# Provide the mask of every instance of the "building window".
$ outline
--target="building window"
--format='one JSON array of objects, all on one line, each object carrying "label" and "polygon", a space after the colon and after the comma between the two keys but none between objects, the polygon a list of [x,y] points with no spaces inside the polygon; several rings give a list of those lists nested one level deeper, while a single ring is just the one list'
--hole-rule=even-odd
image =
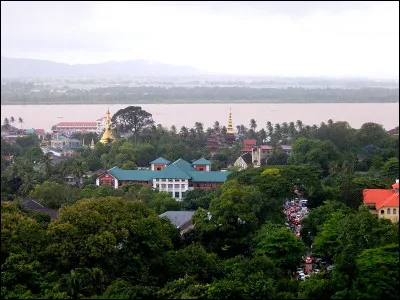
[{"label": "building window", "polygon": [[387,209],[387,214],[390,214],[391,212],[390,208]]},{"label": "building window", "polygon": [[161,167],[157,167],[157,169],[155,170],[160,171],[161,169]]},{"label": "building window", "polygon": [[394,207],[393,212],[393,214],[397,214],[397,211]]},{"label": "building window", "polygon": [[381,210],[381,214],[384,214],[384,210]]},{"label": "building window", "polygon": [[175,188],[179,188],[181,186],[179,184],[175,184]]},{"label": "building window", "polygon": [[156,188],[159,189],[159,184],[156,184]]},{"label": "building window", "polygon": [[183,184],[181,184],[181,188],[185,188],[185,185]]},{"label": "building window", "polygon": [[165,189],[166,188],[166,184],[161,184],[161,187]]},{"label": "building window", "polygon": [[168,188],[173,188],[173,184],[168,184]]},{"label": "building window", "polygon": [[175,192],[175,198],[179,198],[179,192]]},{"label": "building window", "polygon": [[199,171],[204,171],[204,168],[203,167],[199,167]]},{"label": "building window", "polygon": [[162,182],[165,182],[167,180],[165,179],[161,179]]},{"label": "building window", "polygon": [[172,198],[173,196],[173,192],[169,192],[169,193],[171,196]]},{"label": "building window", "polygon": [[168,179],[168,182],[173,182],[173,179]]}]

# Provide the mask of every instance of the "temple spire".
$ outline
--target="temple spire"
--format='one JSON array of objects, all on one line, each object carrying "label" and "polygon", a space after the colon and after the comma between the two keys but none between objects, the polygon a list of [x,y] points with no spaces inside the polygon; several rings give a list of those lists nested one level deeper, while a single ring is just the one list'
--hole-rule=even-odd
[{"label": "temple spire", "polygon": [[109,109],[108,108],[106,115],[106,125],[105,130],[101,139],[100,142],[104,144],[108,144],[109,142],[113,142],[115,141],[115,137],[114,139],[111,129],[111,121]]},{"label": "temple spire", "polygon": [[228,122],[227,133],[230,134],[234,134],[234,131],[232,117],[232,112],[230,107]]},{"label": "temple spire", "polygon": [[94,149],[95,145],[93,137],[90,145],[90,148]]}]

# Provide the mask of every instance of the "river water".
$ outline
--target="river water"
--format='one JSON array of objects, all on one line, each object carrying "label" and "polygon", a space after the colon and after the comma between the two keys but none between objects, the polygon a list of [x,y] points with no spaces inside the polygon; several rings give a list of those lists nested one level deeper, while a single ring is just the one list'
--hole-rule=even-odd
[{"label": "river water", "polygon": [[[193,127],[196,122],[202,122],[205,128],[210,127],[217,121],[222,125],[227,126],[229,109],[231,107],[234,126],[242,124],[249,128],[250,119],[255,119],[258,125],[257,130],[264,128],[267,122],[278,123],[300,120],[306,125],[320,124],[322,122],[327,122],[329,118],[335,121],[347,121],[354,128],[360,128],[365,122],[374,122],[383,125],[387,131],[399,125],[399,103],[319,103],[315,104],[307,103],[262,104],[258,103],[241,104],[135,104],[153,115],[154,123],[169,127],[174,124],[179,130],[181,126]],[[20,116],[23,120],[23,128],[42,128],[48,131],[57,123],[63,121],[94,121],[104,115],[109,107],[112,116],[120,109],[130,105],[98,104],[94,105],[1,105],[1,118],[3,123],[4,118],[13,116],[16,121],[15,127],[21,127],[17,121]]]}]

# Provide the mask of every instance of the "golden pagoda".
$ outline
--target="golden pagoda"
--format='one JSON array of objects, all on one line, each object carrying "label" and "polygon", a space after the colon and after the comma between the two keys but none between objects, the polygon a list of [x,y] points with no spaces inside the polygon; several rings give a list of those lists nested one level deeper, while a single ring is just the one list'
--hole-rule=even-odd
[{"label": "golden pagoda", "polygon": [[109,109],[106,114],[106,125],[105,130],[102,137],[100,141],[103,144],[107,144],[115,141],[115,137],[114,139],[111,129],[111,121]]},{"label": "golden pagoda", "polygon": [[92,137],[92,140],[90,146],[91,149],[94,149],[95,147],[94,139]]},{"label": "golden pagoda", "polygon": [[231,107],[229,113],[228,125],[227,130],[227,134],[234,134],[235,132],[233,126],[232,116]]}]

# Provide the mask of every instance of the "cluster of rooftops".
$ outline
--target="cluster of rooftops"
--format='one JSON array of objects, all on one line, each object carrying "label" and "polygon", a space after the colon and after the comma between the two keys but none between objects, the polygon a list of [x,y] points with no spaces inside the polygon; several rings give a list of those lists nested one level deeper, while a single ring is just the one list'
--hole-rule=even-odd
[{"label": "cluster of rooftops", "polygon": [[[106,172],[118,180],[127,181],[151,181],[154,179],[178,179],[189,180],[193,182],[225,182],[228,175],[232,172],[224,171],[210,171],[211,162],[203,158],[202,158],[190,163],[180,158],[173,163],[161,157],[160,157],[149,163],[151,164],[153,170],[126,170],[114,167]],[[158,171],[155,166],[161,166]]]}]

